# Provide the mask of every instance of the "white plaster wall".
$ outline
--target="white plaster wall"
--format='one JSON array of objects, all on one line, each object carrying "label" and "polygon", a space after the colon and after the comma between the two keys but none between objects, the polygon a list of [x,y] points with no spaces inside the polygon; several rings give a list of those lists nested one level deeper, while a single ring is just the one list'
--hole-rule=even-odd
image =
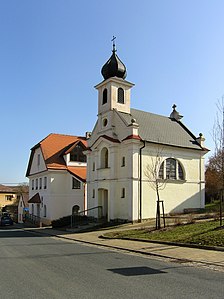
[{"label": "white plaster wall", "polygon": [[20,196],[20,199],[18,205],[18,223],[23,223],[23,214],[24,204],[22,198],[22,196]]},{"label": "white plaster wall", "polygon": [[[160,199],[165,201],[164,202],[165,213],[178,213],[182,212],[187,208],[204,208],[204,176],[199,174],[204,172],[204,160],[203,157],[200,163],[201,152],[192,150],[180,149],[168,147],[163,147],[161,152],[162,160],[169,158],[176,158],[181,164],[185,174],[185,181],[177,180],[167,180],[164,190],[160,190]],[[155,217],[156,205],[155,205],[157,198],[156,194],[144,173],[144,169],[146,169],[146,165],[152,163],[152,159],[146,156],[150,154],[155,160],[156,153],[158,153],[158,147],[152,146],[148,147],[144,150],[143,159],[143,218],[148,218]]]},{"label": "white plaster wall", "polygon": [[[130,113],[130,88],[134,85],[131,83],[123,80],[119,78],[111,78],[105,81],[104,81],[96,86],[98,90],[98,114],[109,110],[116,109],[123,112]],[[123,105],[117,102],[117,91],[119,87],[123,88],[124,92],[124,97],[125,101]],[[108,100],[106,104],[102,105],[103,94],[103,90],[107,87],[107,96]]]},{"label": "white plaster wall", "polygon": [[[45,171],[46,170],[46,166],[44,161],[42,152],[40,147],[36,149],[35,148],[34,156],[32,162],[30,171],[30,175],[38,173],[42,171]],[[40,164],[38,164],[38,155],[40,155]]]},{"label": "white plaster wall", "polygon": [[[135,217],[138,218],[138,210],[132,210],[138,205],[138,157],[139,147],[138,142],[127,141],[126,144],[116,144],[102,140],[101,141],[92,152],[88,156],[88,197],[88,208],[99,205],[98,198],[98,189],[108,189],[108,195],[109,206],[108,210],[110,219],[126,219],[131,220]],[[109,168],[103,169],[100,168],[100,156],[101,150],[105,147],[107,147],[109,154]],[[122,192],[122,188],[125,188],[125,198],[121,198]],[[122,157],[125,156],[125,166],[122,167]],[[95,160],[95,171],[92,170],[92,164]],[[95,199],[92,198],[93,190],[95,188]],[[133,195],[135,199],[133,203]],[[133,165],[137,165],[134,168]],[[133,177],[135,180],[133,183]]]},{"label": "white plaster wall", "polygon": [[[87,198],[84,198],[85,190],[85,184],[81,183],[81,189],[72,189],[72,175],[66,171],[50,171],[43,173],[43,176],[41,174],[37,175],[31,177],[30,184],[31,187],[31,180],[36,178],[43,177],[47,177],[47,189],[43,189],[33,190],[30,186],[30,198],[38,192],[43,200],[40,206],[40,216],[44,222],[48,222],[59,218],[64,216],[71,215],[73,205],[80,205],[80,211],[84,210],[86,203]],[[44,217],[44,205],[46,205],[46,217]],[[31,215],[31,203],[28,208]],[[36,204],[34,204],[35,208],[35,216],[37,211],[36,208]]]},{"label": "white plaster wall", "polygon": [[71,215],[72,211],[72,207],[75,205],[80,205],[80,210],[84,210],[84,185],[85,184],[81,183],[81,189],[72,189],[72,175],[67,172],[63,174],[59,172],[51,172],[50,179],[50,183],[49,181],[51,191],[48,200],[47,204],[51,210],[51,219],[57,219],[63,216]]}]

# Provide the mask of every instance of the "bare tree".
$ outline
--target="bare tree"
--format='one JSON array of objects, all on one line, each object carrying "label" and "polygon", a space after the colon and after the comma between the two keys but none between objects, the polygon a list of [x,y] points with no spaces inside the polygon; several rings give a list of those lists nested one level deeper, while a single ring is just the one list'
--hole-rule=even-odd
[{"label": "bare tree", "polygon": [[23,197],[24,194],[28,194],[29,190],[29,186],[28,183],[24,182],[19,184],[15,187],[15,189],[17,196],[14,203],[17,204],[18,204],[19,200],[18,198],[21,197]]},{"label": "bare tree", "polygon": [[[156,228],[160,229],[161,227],[161,218],[160,205],[161,201],[160,196],[160,191],[164,189],[166,185],[167,180],[162,177],[160,177],[160,173],[162,162],[162,149],[158,148],[157,152],[155,157],[151,157],[151,163],[147,163],[144,173],[148,180],[148,182],[151,187],[156,193],[157,200],[156,209]],[[165,226],[165,218],[163,218],[164,220],[164,228]],[[164,210],[163,212],[163,217],[164,215]]]},{"label": "bare tree", "polygon": [[211,159],[210,158],[209,164],[211,164],[213,169],[215,169],[216,173],[217,173],[219,190],[220,196],[220,226],[222,226],[222,206],[224,198],[224,95],[221,100],[220,99],[216,105],[217,107],[217,112],[215,122],[213,128],[213,138],[215,145],[215,152]]}]

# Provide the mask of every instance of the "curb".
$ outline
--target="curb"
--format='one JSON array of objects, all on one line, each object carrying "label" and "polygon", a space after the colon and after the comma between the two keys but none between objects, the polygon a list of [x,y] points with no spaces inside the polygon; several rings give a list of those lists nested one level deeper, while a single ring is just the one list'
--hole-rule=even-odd
[{"label": "curb", "polygon": [[[96,242],[87,241],[73,238],[71,238],[61,235],[53,234],[41,231],[32,231],[32,229],[27,229],[25,230],[35,234],[39,234],[51,236],[56,237],[60,239],[63,239],[78,242],[82,243],[87,244],[109,248],[118,249],[123,251],[136,253],[145,255],[149,256],[153,256],[157,257],[164,258],[175,261],[178,261],[184,263],[196,262],[195,261],[187,259],[180,258],[176,258],[163,255],[149,252],[146,252],[138,250],[111,245],[105,244],[100,244]],[[195,263],[200,263],[209,265],[213,265],[215,264],[202,262],[200,261]],[[100,236],[99,238],[103,238],[103,237]],[[106,239],[111,239],[109,238],[105,238]]]},{"label": "curb", "polygon": [[[87,244],[104,247],[109,248],[118,249],[122,251],[130,252],[144,255],[148,256],[152,256],[162,258],[168,259],[169,260],[178,262],[183,263],[193,263],[205,265],[209,266],[213,266],[217,267],[218,265],[214,263],[202,261],[197,261],[189,259],[183,258],[177,258],[164,255],[155,253],[148,252],[117,246],[105,244],[101,244],[96,242],[83,240],[67,237],[63,235],[59,235],[52,233],[41,231],[29,229],[25,230],[28,231],[35,234],[35,233],[45,235],[56,237],[60,239],[68,240],[77,242]],[[139,241],[142,241],[148,243],[155,243],[169,245],[174,245],[179,246],[179,244],[177,243],[165,242],[167,243],[157,241],[153,241],[153,242],[146,240],[142,239],[144,240],[125,238],[113,238],[115,239]],[[103,236],[99,236],[99,238],[104,239],[114,239],[112,238],[106,237],[102,235]],[[189,246],[181,246],[184,247],[191,247]],[[224,251],[223,247],[221,251]],[[204,249],[206,248],[201,248]]]},{"label": "curb", "polygon": [[201,245],[186,243],[181,243],[165,241],[149,240],[145,239],[129,238],[126,237],[120,238],[117,237],[115,238],[108,237],[104,235],[102,235],[98,238],[107,239],[118,239],[122,240],[139,241],[149,243],[161,244],[165,245],[169,245],[183,247],[200,249],[207,250],[211,250],[224,252],[224,247],[213,246]]}]

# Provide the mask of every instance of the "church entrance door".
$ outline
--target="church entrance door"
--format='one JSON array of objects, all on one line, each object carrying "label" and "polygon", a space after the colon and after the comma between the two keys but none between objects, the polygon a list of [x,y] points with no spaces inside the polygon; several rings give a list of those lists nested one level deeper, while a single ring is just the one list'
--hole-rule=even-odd
[{"label": "church entrance door", "polygon": [[106,189],[99,189],[98,192],[98,205],[101,206],[102,206],[102,215],[107,221],[108,219],[108,190]]}]

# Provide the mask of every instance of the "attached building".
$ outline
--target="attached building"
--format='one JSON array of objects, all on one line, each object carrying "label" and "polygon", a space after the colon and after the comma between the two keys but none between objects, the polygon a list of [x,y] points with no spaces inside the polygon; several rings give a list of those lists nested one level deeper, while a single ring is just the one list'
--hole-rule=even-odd
[{"label": "attached building", "polygon": [[33,217],[45,224],[50,224],[52,220],[65,216],[71,215],[74,211],[81,211],[85,210],[87,206],[86,185],[86,156],[82,153],[86,148],[86,138],[74,136],[58,134],[50,134],[31,149],[31,152],[28,167],[26,175],[29,179],[29,214]]}]

